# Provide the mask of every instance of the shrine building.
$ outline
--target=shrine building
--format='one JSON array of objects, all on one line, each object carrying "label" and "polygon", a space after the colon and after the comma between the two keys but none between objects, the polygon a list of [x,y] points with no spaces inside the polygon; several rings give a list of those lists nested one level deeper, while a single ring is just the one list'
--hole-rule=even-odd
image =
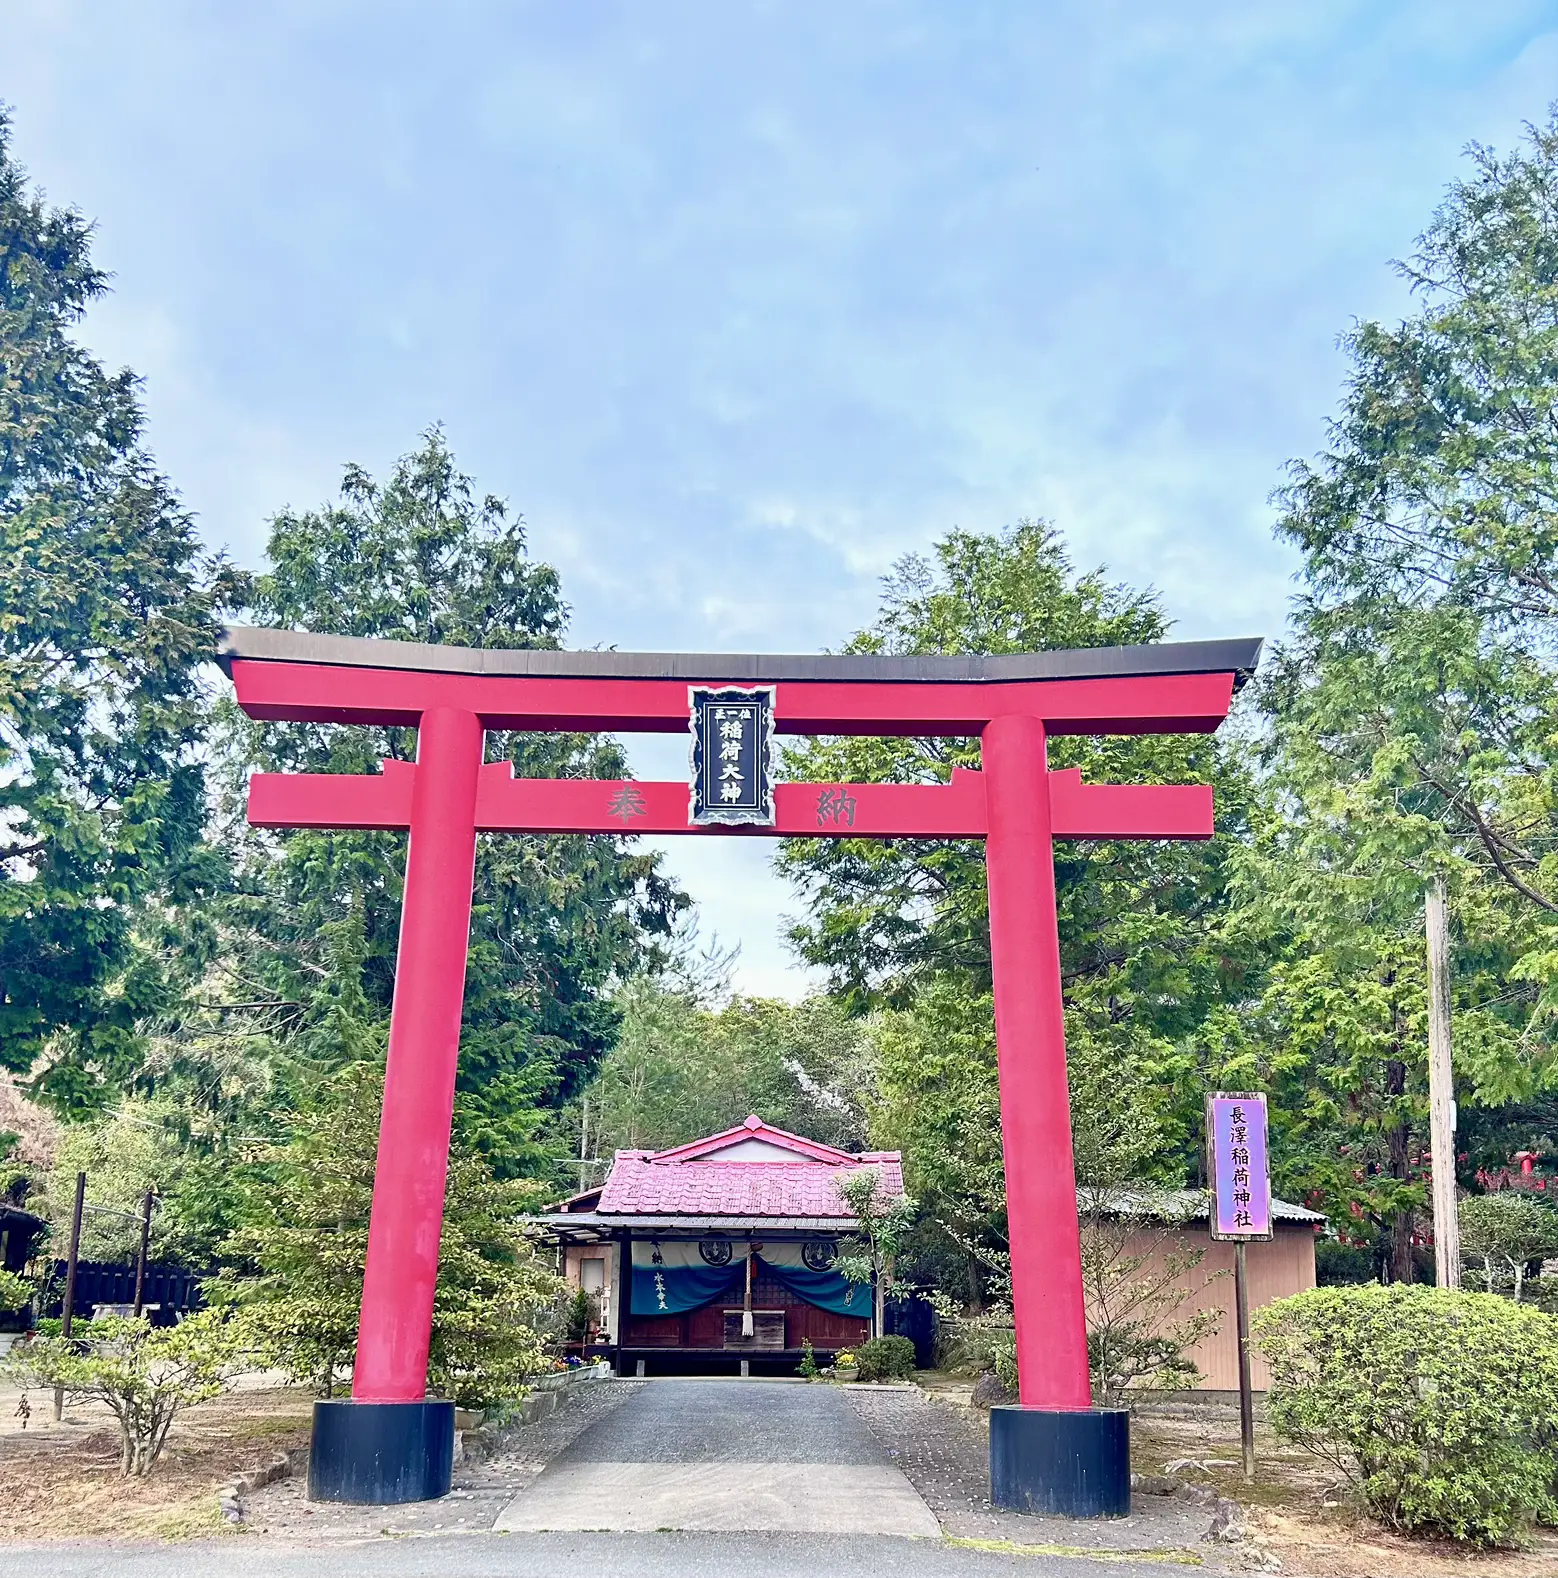
[{"label": "shrine building", "polygon": [[837,1264],[844,1241],[857,1225],[838,1188],[838,1180],[861,1167],[878,1168],[885,1197],[904,1193],[899,1152],[851,1153],[778,1129],[753,1115],[733,1129],[663,1151],[618,1150],[604,1181],[534,1220],[560,1249],[568,1283],[589,1293],[596,1308],[584,1354],[610,1359],[619,1374],[696,1370],[794,1370],[808,1342],[820,1364],[870,1337],[874,1290],[845,1278]]}]

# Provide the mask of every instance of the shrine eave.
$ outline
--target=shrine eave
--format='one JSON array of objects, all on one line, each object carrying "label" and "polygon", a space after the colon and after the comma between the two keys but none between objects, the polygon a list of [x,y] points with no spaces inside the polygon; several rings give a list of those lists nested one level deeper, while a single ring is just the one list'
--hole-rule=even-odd
[{"label": "shrine eave", "polygon": [[1263,643],[1260,637],[974,656],[858,654],[725,654],[465,648],[459,646],[341,636],[258,627],[231,626],[223,630],[217,659],[229,673],[235,660],[481,676],[701,682],[988,683],[1097,678],[1124,678],[1233,673],[1236,690],[1255,672]]},{"label": "shrine eave", "polygon": [[744,1233],[753,1232],[850,1233],[858,1226],[854,1217],[837,1216],[787,1217],[711,1215],[705,1216],[649,1214],[607,1214],[559,1211],[530,1215],[524,1221],[561,1240],[601,1241],[625,1230],[637,1235],[660,1233]]}]

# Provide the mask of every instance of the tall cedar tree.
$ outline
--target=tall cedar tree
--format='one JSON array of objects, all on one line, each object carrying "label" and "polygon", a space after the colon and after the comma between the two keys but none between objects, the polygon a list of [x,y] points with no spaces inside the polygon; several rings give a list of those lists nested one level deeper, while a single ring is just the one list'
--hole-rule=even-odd
[{"label": "tall cedar tree", "polygon": [[192,523],[142,447],[136,380],[129,371],[108,372],[74,340],[72,331],[108,283],[90,259],[90,227],[77,212],[49,208],[10,154],[8,119],[0,112],[0,1065],[16,1071],[40,1068],[40,1091],[55,1108],[75,1116],[98,1107],[138,1071],[140,1021],[169,991],[152,949],[137,957],[131,939],[150,899],[186,907],[218,873],[201,842],[206,796],[195,747],[202,731],[197,666],[214,651],[214,614],[241,591],[238,578],[201,552]]},{"label": "tall cedar tree", "polygon": [[1395,1277],[1410,1278],[1424,1179],[1426,1099],[1422,908],[1425,883],[1438,871],[1451,883],[1455,949],[1454,1026],[1468,1171],[1554,1137],[1558,1067],[1553,1031],[1558,989],[1558,736],[1553,730],[1558,587],[1558,117],[1507,159],[1473,147],[1471,178],[1455,184],[1402,270],[1421,306],[1395,328],[1366,322],[1343,339],[1353,364],[1325,454],[1292,468],[1279,531],[1304,553],[1305,580],[1289,641],[1270,666],[1264,692],[1273,718],[1270,759],[1282,806],[1250,875],[1252,908],[1270,923],[1260,945],[1284,954],[1255,1037],[1286,1041],[1308,1068],[1308,1145],[1345,1220],[1384,1231],[1381,1253]]}]

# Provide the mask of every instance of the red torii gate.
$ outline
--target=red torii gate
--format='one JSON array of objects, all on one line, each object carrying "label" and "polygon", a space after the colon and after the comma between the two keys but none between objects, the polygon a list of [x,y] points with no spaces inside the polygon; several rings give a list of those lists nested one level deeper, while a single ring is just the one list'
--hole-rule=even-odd
[{"label": "red torii gate", "polygon": [[[1214,822],[1209,786],[1083,785],[1079,772],[1047,770],[1047,735],[1215,731],[1259,656],[1259,640],[1166,644],[995,657],[727,656],[468,649],[235,627],[221,651],[242,709],[253,718],[416,727],[417,763],[386,761],[380,776],[255,774],[248,816],[254,826],[409,830],[410,836],[375,1184],[351,1403],[317,1405],[310,1493],[329,1500],[422,1500],[448,1490],[452,1411],[424,1395],[461,1018],[477,832],[682,833],[824,837],[954,837],[986,839],[994,994],[1021,1405],[992,1413],[992,1480],[998,1504],[1086,1514],[1124,1511],[1130,1494],[1124,1416],[1091,1409],[1069,1114],[1052,850],[1053,838],[1208,838]],[[948,785],[777,784],[772,826],[693,826],[686,782],[514,779],[510,762],[484,762],[486,730],[680,732],[689,728],[690,686],[772,686],[773,729],[796,735],[979,736],[981,771],[955,770]]]}]

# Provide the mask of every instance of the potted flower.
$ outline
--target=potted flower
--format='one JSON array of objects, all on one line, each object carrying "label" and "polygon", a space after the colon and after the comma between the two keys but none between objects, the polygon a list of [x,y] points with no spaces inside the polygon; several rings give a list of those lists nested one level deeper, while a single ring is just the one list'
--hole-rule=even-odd
[{"label": "potted flower", "polygon": [[835,1356],[833,1371],[836,1378],[842,1381],[854,1381],[858,1374],[858,1362],[853,1352],[846,1349],[838,1352]]}]

